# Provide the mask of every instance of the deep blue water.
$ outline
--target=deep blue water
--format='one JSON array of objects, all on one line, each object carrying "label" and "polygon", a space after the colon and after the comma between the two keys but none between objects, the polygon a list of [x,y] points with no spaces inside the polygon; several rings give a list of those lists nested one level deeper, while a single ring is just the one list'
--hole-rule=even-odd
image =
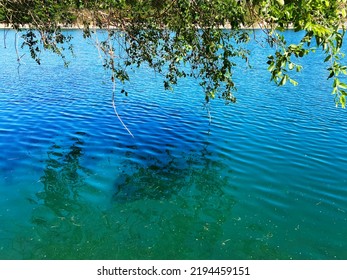
[{"label": "deep blue water", "polygon": [[[204,105],[204,95],[195,80],[180,80],[173,93],[164,91],[161,78],[145,67],[131,73],[131,82],[125,85],[130,94],[127,98],[117,93],[116,103],[119,115],[135,137],[130,136],[114,114],[111,101],[112,86],[93,45],[83,41],[81,32],[73,30],[76,58],[71,58],[70,68],[64,68],[61,59],[48,53],[42,53],[42,66],[36,65],[26,52],[18,69],[14,46],[14,32],[10,31],[0,45],[0,259],[347,259],[347,189],[346,110],[335,107],[321,54],[310,55],[302,61],[305,70],[296,78],[300,84],[296,87],[288,85],[280,89],[269,82],[266,59],[271,50],[259,47],[255,42],[249,44],[251,69],[241,65],[235,72],[237,104],[226,105],[218,99],[210,103],[211,123]],[[295,35],[288,31],[286,37],[295,39]]]}]

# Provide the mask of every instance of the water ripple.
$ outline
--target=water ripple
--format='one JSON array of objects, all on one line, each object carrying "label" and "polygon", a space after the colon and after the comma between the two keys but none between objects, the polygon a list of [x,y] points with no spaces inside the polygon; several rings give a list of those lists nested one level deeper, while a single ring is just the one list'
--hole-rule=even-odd
[{"label": "water ripple", "polygon": [[[329,86],[322,77],[323,66],[312,58],[304,60],[305,72],[299,87],[276,87],[267,82],[269,77],[263,65],[267,54],[254,48],[253,69],[235,71],[235,80],[239,82],[236,105],[226,105],[220,100],[212,101],[208,111],[203,104],[203,95],[195,80],[180,81],[173,94],[163,91],[161,78],[156,76],[145,67],[132,74],[131,83],[124,85],[130,97],[123,96],[117,87],[116,102],[118,114],[135,137],[130,136],[120,123],[112,108],[112,89],[107,74],[98,68],[98,59],[92,47],[77,40],[77,58],[69,69],[62,69],[60,59],[47,54],[41,68],[29,62],[21,66],[18,74],[8,50],[0,49],[5,54],[0,77],[0,194],[2,205],[0,209],[0,222],[8,226],[6,231],[0,231],[0,245],[8,252],[0,251],[0,258],[130,258],[194,258],[239,259],[297,258],[320,259],[346,258],[345,246],[347,201],[346,184],[347,156],[345,146],[346,111],[334,108]],[[72,248],[70,253],[66,252],[65,247]]]}]

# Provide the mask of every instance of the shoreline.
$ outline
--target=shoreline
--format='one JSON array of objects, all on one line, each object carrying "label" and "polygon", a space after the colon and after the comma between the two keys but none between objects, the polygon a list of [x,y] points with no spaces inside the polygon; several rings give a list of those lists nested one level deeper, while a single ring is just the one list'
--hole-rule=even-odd
[{"label": "shoreline", "polygon": [[[83,30],[84,26],[83,25],[73,24],[75,25],[67,26],[61,26],[59,27],[63,30]],[[240,30],[256,30],[267,29],[260,24],[258,23],[251,26],[243,27],[240,28]],[[15,30],[15,29],[8,25],[3,23],[0,23],[0,30]],[[231,26],[229,25],[225,25],[227,26],[222,26],[219,28],[224,29],[231,29]],[[29,26],[27,25],[25,25],[20,27],[23,29],[29,29]],[[90,26],[91,29],[101,29],[101,28],[94,26]],[[112,25],[111,29],[116,29],[118,28],[114,26],[114,28]],[[294,29],[291,27],[286,28],[289,30]]]},{"label": "shoreline", "polygon": [[[61,29],[64,30],[82,30],[83,28],[83,26],[75,25],[71,26],[72,27],[68,26],[61,26]],[[3,23],[0,23],[0,30],[15,30],[15,29],[8,25]],[[27,25],[23,25],[25,26],[21,26],[21,29],[29,29],[29,26]]]},{"label": "shoreline", "polygon": [[[265,24],[259,23],[257,23],[250,26],[242,26],[241,25],[240,30],[263,30],[267,29],[269,30],[270,29],[266,28]],[[70,26],[61,26],[59,27],[63,30],[83,30],[84,26],[82,25],[74,24]],[[8,25],[4,23],[0,23],[0,30],[15,30],[15,29]],[[218,27],[221,29],[231,29],[231,27],[228,23],[228,25]],[[89,28],[92,29],[102,30],[103,29],[96,26],[91,25]],[[29,25],[23,25],[25,26],[21,26],[21,29],[29,29]],[[291,25],[286,28],[286,30],[292,30],[295,28]],[[347,22],[340,27],[342,29],[343,25],[346,29],[347,27]],[[110,29],[117,29],[117,27],[112,25]]]}]

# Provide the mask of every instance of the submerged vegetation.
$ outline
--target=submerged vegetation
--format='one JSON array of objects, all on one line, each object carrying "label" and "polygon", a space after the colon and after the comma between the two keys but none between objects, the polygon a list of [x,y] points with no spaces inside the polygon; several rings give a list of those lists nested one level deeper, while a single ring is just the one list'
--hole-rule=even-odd
[{"label": "submerged vegetation", "polygon": [[[273,49],[266,62],[271,75],[271,80],[281,86],[289,82],[296,86],[297,83],[291,76],[291,71],[301,71],[300,58],[319,49],[325,53],[324,61],[327,65],[327,78],[333,79],[333,89],[336,105],[346,106],[347,86],[339,76],[347,74],[347,68],[341,62],[342,54],[341,50],[344,34],[344,23],[346,15],[345,0],[328,1],[324,0],[256,0],[252,1],[234,0],[159,0],[145,1],[123,0],[93,1],[85,0],[68,1],[48,0],[0,0],[0,21],[16,30],[23,41],[22,47],[27,47],[33,59],[40,63],[40,51],[49,50],[61,56],[67,64],[65,52],[74,48],[69,43],[71,38],[62,31],[62,27],[77,25],[83,26],[85,37],[94,39],[104,60],[104,67],[110,70],[112,81],[123,83],[129,79],[128,70],[145,64],[164,77],[164,87],[169,90],[180,79],[188,76],[197,78],[204,91],[207,103],[211,98],[219,97],[228,102],[235,102],[236,86],[233,79],[234,67],[242,60],[248,65],[249,51],[246,44],[250,39],[250,32],[246,28],[261,27],[265,35],[259,47],[264,43]],[[297,42],[288,43],[281,32],[290,27],[298,33]],[[96,28],[105,29],[107,35],[101,39],[97,37]],[[124,90],[120,92],[127,94]]]}]

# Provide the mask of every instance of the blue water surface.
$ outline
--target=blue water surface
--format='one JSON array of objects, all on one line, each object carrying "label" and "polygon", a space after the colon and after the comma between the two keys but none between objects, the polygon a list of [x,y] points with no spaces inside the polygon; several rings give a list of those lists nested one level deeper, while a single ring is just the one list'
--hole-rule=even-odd
[{"label": "blue water surface", "polygon": [[[302,61],[305,70],[297,77],[299,87],[289,85],[279,88],[270,83],[266,62],[271,50],[253,42],[249,43],[251,69],[242,64],[235,70],[234,77],[238,87],[236,104],[225,105],[222,100],[212,100],[208,111],[204,105],[204,95],[197,81],[190,79],[180,80],[172,93],[163,90],[162,79],[145,66],[131,73],[131,82],[124,86],[129,93],[128,98],[120,94],[122,85],[117,86],[116,102],[118,113],[135,138],[132,138],[117,118],[112,107],[112,87],[109,74],[104,71],[97,51],[91,42],[83,40],[81,31],[66,31],[73,35],[76,58],[70,57],[71,65],[65,69],[60,58],[48,53],[41,54],[42,65],[38,66],[23,49],[18,51],[23,55],[20,67],[16,58],[14,32],[0,30],[7,37],[0,44],[0,259],[347,259],[347,188],[346,111],[335,106],[322,54],[310,55]],[[289,31],[284,35],[294,40],[296,35]]]}]

